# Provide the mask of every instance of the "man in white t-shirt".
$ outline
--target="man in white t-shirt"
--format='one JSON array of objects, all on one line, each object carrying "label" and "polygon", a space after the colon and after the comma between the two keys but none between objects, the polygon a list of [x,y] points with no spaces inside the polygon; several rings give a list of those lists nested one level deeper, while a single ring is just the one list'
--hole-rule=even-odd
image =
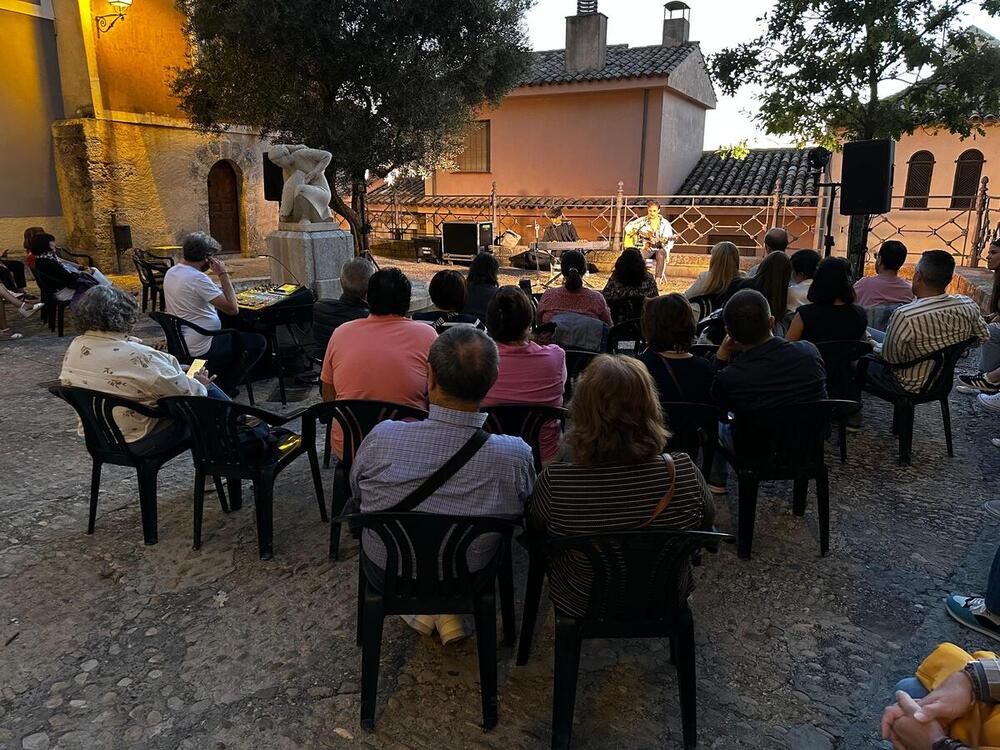
[{"label": "man in white t-shirt", "polygon": [[[166,272],[163,283],[167,312],[208,331],[216,331],[222,329],[219,312],[233,316],[238,315],[238,306],[228,270],[223,262],[216,257],[222,248],[215,239],[205,233],[192,233],[183,240],[183,259]],[[185,327],[184,334],[190,353],[195,357],[206,359],[208,370],[217,376],[217,385],[231,395],[243,372],[251,369],[266,350],[266,339],[258,334],[238,333],[245,357],[234,355],[235,335],[207,336]],[[209,269],[218,276],[221,287],[211,280],[206,274]]]}]

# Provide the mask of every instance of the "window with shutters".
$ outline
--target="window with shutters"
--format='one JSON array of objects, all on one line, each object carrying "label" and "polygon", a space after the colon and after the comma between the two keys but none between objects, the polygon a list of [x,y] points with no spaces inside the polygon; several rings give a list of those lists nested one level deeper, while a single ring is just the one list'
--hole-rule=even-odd
[{"label": "window with shutters", "polygon": [[928,200],[935,161],[930,151],[919,151],[913,154],[908,164],[908,168],[903,209],[910,209],[925,210],[928,206]]},{"label": "window with shutters", "polygon": [[477,173],[487,173],[491,171],[490,154],[490,121],[478,121],[470,124],[464,135],[464,148],[457,160],[458,167],[456,172]]},{"label": "window with shutters", "polygon": [[984,156],[979,150],[971,149],[962,153],[956,162],[956,169],[951,202],[951,208],[965,210],[973,208],[978,190],[984,162]]}]

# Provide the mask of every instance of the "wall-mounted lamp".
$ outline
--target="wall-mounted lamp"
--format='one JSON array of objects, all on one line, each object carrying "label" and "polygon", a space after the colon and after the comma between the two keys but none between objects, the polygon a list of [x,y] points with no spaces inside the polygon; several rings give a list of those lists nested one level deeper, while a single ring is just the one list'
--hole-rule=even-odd
[{"label": "wall-mounted lamp", "polygon": [[107,33],[119,20],[124,19],[128,10],[132,4],[132,0],[108,0],[114,12],[109,14],[98,16],[96,18],[98,33]]}]

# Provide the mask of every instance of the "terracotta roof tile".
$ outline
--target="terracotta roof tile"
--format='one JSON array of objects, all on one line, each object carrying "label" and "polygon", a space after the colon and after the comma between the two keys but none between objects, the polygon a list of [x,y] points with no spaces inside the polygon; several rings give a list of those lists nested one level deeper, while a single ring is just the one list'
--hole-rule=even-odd
[{"label": "terracotta roof tile", "polygon": [[666,76],[690,55],[699,49],[698,43],[688,43],[680,45],[665,47],[661,45],[641,47],[630,47],[626,45],[608,45],[605,67],[599,70],[592,70],[569,73],[566,69],[564,49],[534,52],[532,69],[521,85],[528,86],[539,86],[543,85]]},{"label": "terracotta roof tile", "polygon": [[[808,149],[778,148],[754,150],[744,161],[733,158],[722,159],[714,152],[706,151],[678,191],[678,195],[709,196],[707,200],[698,202],[710,205],[734,206],[745,205],[765,205],[768,196],[773,195],[779,180],[783,196],[818,196],[818,180],[808,166]],[[790,201],[790,205],[815,204],[815,199],[804,198]]]}]

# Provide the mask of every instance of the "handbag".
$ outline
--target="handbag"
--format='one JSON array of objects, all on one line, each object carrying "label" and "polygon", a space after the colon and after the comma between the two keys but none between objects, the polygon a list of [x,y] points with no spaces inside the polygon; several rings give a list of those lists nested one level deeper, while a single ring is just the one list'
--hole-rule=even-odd
[{"label": "handbag", "polygon": [[644,522],[636,527],[636,531],[650,526],[669,505],[673,498],[676,486],[676,469],[675,464],[672,458],[669,454],[665,453],[661,455],[666,467],[670,483],[667,491],[656,505],[651,516]]}]

